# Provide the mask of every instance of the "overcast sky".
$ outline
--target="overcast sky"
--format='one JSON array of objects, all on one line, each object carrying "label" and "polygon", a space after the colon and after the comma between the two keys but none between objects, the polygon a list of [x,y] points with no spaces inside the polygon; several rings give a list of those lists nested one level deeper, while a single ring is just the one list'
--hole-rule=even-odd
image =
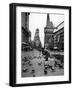
[{"label": "overcast sky", "polygon": [[[33,40],[34,39],[35,31],[38,27],[39,29],[39,34],[42,45],[44,46],[44,27],[46,26],[47,14],[31,13],[30,12],[29,19],[29,28],[31,32],[31,40]],[[59,25],[63,20],[64,22],[64,15],[54,14],[50,14],[50,21],[52,21],[55,28],[58,24]]]}]

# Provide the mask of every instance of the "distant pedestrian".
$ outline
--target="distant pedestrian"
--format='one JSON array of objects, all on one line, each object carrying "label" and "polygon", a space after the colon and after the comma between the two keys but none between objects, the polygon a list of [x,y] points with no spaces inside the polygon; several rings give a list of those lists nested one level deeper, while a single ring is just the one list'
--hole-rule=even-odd
[{"label": "distant pedestrian", "polygon": [[50,57],[50,54],[48,50],[43,48],[42,49],[42,54],[46,57],[43,57],[47,60],[45,61],[48,61],[48,57]]},{"label": "distant pedestrian", "polygon": [[47,70],[44,70],[44,74],[46,75],[47,74]]}]

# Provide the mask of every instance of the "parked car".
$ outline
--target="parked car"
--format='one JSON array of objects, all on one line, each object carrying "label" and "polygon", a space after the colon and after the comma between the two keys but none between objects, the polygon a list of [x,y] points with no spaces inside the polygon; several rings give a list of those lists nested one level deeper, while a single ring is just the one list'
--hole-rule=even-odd
[{"label": "parked car", "polygon": [[31,46],[28,44],[24,42],[22,42],[22,51],[28,51],[33,50]]}]

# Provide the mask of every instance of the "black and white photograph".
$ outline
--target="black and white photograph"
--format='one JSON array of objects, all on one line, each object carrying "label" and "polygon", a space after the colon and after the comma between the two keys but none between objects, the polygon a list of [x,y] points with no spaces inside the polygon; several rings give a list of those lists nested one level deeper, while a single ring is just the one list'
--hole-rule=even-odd
[{"label": "black and white photograph", "polygon": [[44,5],[32,4],[22,4],[12,3],[14,4],[10,4],[10,86],[24,86],[39,85],[58,84],[71,83],[71,7],[65,6]]},{"label": "black and white photograph", "polygon": [[21,77],[31,77],[48,76],[56,76],[60,75],[58,76],[64,75],[64,14],[60,14],[56,13],[55,14],[51,13],[43,14],[42,12],[41,14],[39,13],[21,12],[21,61],[22,59],[21,64]]}]

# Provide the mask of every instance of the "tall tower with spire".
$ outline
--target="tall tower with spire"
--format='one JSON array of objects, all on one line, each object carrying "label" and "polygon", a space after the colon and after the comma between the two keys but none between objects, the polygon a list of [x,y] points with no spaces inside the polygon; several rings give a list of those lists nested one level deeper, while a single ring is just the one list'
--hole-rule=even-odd
[{"label": "tall tower with spire", "polygon": [[53,24],[50,20],[50,17],[48,12],[47,17],[46,27],[44,29],[44,35],[45,33],[44,38],[44,47],[48,49],[52,49],[53,47],[53,32],[55,28],[54,28]]},{"label": "tall tower with spire", "polygon": [[37,28],[35,33],[34,40],[34,47],[38,49],[39,48],[41,48],[41,43],[39,35],[39,29]]}]

